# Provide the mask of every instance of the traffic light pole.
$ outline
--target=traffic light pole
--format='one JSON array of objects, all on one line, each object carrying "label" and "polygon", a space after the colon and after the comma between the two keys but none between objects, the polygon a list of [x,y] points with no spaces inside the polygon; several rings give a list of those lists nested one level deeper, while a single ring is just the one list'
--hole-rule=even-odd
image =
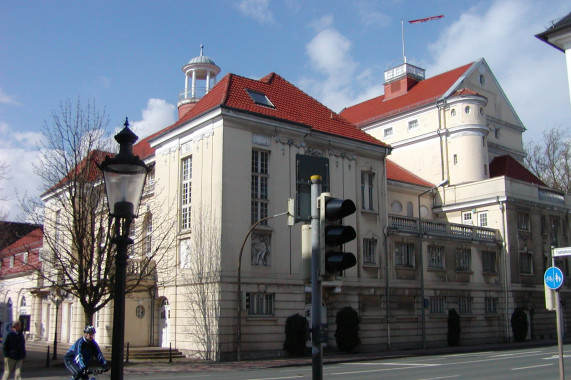
[{"label": "traffic light pole", "polygon": [[320,276],[318,272],[320,267],[320,211],[318,207],[318,200],[320,196],[322,187],[321,182],[321,177],[315,174],[311,179],[311,240],[312,244],[311,269],[311,288],[312,292],[311,317],[312,357],[312,380],[323,380],[323,356],[321,338],[321,308],[322,290]]}]

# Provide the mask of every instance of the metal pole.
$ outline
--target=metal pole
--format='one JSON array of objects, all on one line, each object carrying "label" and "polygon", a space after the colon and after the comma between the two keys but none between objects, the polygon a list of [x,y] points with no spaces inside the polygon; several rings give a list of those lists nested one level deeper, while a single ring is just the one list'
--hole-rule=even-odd
[{"label": "metal pole", "polygon": [[422,228],[421,209],[420,211],[421,203],[421,196],[427,193],[433,189],[430,189],[418,195],[418,220],[419,240],[420,268],[421,302],[421,331],[422,349],[426,349],[426,338],[425,315],[425,309],[424,300],[425,296],[424,275],[423,245],[423,233]]},{"label": "metal pole", "polygon": [[125,299],[126,277],[126,269],[128,256],[127,252],[128,246],[132,241],[128,236],[130,220],[124,220],[123,234],[121,234],[121,218],[117,218],[116,223],[116,235],[115,240],[117,251],[115,259],[116,273],[114,295],[114,308],[113,325],[112,348],[111,380],[123,380],[124,335],[125,319]]},{"label": "metal pole", "polygon": [[55,319],[55,323],[54,342],[54,350],[52,359],[55,360],[57,359],[57,343],[58,323],[58,317],[60,304],[59,300],[56,300],[55,302],[56,308],[55,315],[56,313]]},{"label": "metal pole", "polygon": [[[564,357],[562,343],[563,338],[562,333],[561,318],[560,299],[559,288],[555,292],[556,316],[556,323],[558,346],[559,362],[559,366],[560,380],[565,380],[564,369]],[[555,259],[553,255],[553,246],[551,250],[552,262],[552,266],[555,266]]]},{"label": "metal pole", "polygon": [[320,267],[320,214],[318,206],[318,199],[321,193],[321,177],[314,174],[311,178],[311,218],[312,264],[311,272],[312,306],[311,310],[312,334],[312,380],[323,380],[323,354],[320,334],[321,328],[321,305],[322,293],[321,283],[318,272]]}]

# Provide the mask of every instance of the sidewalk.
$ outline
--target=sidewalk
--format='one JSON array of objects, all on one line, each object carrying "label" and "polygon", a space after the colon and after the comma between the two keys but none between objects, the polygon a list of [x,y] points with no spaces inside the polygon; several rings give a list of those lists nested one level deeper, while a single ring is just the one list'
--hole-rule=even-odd
[{"label": "sidewalk", "polygon": [[[124,374],[151,374],[155,373],[224,371],[232,369],[254,369],[312,365],[311,357],[307,356],[300,358],[287,357],[271,359],[239,361],[217,363],[201,361],[190,359],[174,359],[171,364],[167,361],[147,360],[130,361],[124,365]],[[466,346],[403,350],[357,353],[346,354],[342,353],[325,354],[323,360],[324,364],[347,362],[363,361],[401,357],[444,354],[451,353],[464,353],[481,351],[502,350],[518,348],[530,348],[542,346],[557,346],[557,341],[533,341],[518,343],[495,344],[476,346]],[[47,350],[42,352],[35,347],[27,352],[27,356],[23,368],[23,378],[44,378],[68,375],[63,363],[63,355],[59,354],[57,360],[51,360],[52,353],[50,353],[49,367],[47,367]]]}]

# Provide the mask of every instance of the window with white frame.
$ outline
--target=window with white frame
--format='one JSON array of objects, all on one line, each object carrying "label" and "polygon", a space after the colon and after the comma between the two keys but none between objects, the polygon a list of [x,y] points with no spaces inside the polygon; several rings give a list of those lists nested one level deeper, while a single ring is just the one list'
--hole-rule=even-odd
[{"label": "window with white frame", "polygon": [[462,223],[465,224],[469,225],[473,225],[473,215],[471,211],[466,211],[468,212],[462,212]]},{"label": "window with white frame", "polygon": [[10,256],[10,260],[9,267],[10,269],[14,268],[14,256]]},{"label": "window with white frame", "polygon": [[384,131],[384,137],[389,137],[393,135],[393,128],[391,127],[387,128],[385,128]]},{"label": "window with white frame", "polygon": [[458,248],[456,252],[456,270],[461,271],[467,271],[471,270],[471,249]]},{"label": "window with white frame", "polygon": [[408,243],[401,243],[397,242],[394,247],[395,263],[396,266],[404,267],[408,267],[415,268],[414,253],[414,244]]},{"label": "window with white frame", "polygon": [[520,274],[533,274],[533,256],[532,252],[528,251],[523,251],[519,253]]},{"label": "window with white frame", "polygon": [[145,232],[144,247],[144,251],[147,256],[150,256],[152,253],[152,234],[153,230],[152,219],[152,214],[148,213],[146,217],[145,224]]},{"label": "window with white frame", "polygon": [[485,313],[488,314],[497,314],[497,307],[498,299],[493,297],[485,297]]},{"label": "window with white frame", "polygon": [[431,297],[430,298],[430,313],[433,314],[444,314],[446,306],[446,302],[445,297],[435,296]]},{"label": "window with white frame", "polygon": [[[269,153],[264,151],[252,150],[252,154],[251,165],[252,169],[251,182],[251,224],[254,224],[261,219],[268,217],[268,208],[269,204],[268,195],[268,185]],[[268,225],[267,221],[259,223],[263,225]]]},{"label": "window with white frame", "polygon": [[518,212],[517,217],[517,223],[518,229],[523,230],[529,230],[529,213],[525,212]]},{"label": "window with white frame", "polygon": [[181,230],[187,230],[191,228],[191,201],[192,179],[192,156],[190,156],[182,159],[181,168]]},{"label": "window with white frame", "polygon": [[418,120],[416,119],[414,120],[412,120],[408,122],[408,130],[412,130],[418,128]]},{"label": "window with white frame", "polygon": [[377,240],[375,239],[369,239],[365,238],[367,239],[363,239],[363,262],[367,264],[375,264],[376,262],[375,257],[376,259],[376,252]]},{"label": "window with white frame", "polygon": [[478,214],[478,218],[479,226],[483,227],[487,227],[488,225],[488,212],[486,211],[482,212],[479,212]]},{"label": "window with white frame", "polygon": [[495,251],[483,251],[482,254],[482,260],[483,272],[490,273],[497,273],[497,264],[496,266],[497,259],[497,255]]},{"label": "window with white frame", "polygon": [[370,172],[361,172],[361,189],[362,209],[367,210],[374,210],[374,173]]},{"label": "window with white frame", "polygon": [[472,312],[472,298],[470,297],[459,297],[459,313],[462,314],[471,314]]},{"label": "window with white frame", "polygon": [[428,262],[428,267],[433,268],[444,269],[444,247],[442,246],[429,245],[427,248]]},{"label": "window with white frame", "polygon": [[275,293],[259,293],[247,292],[246,295],[246,307],[248,311],[248,315],[255,316],[274,316]]}]

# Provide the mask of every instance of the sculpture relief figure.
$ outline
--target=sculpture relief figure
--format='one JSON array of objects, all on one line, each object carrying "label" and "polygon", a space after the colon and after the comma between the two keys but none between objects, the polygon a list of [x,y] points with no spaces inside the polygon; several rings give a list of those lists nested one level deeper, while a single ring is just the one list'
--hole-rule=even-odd
[{"label": "sculpture relief figure", "polygon": [[270,264],[270,259],[269,255],[270,249],[269,241],[270,235],[252,234],[252,265],[261,265],[266,266]]}]

